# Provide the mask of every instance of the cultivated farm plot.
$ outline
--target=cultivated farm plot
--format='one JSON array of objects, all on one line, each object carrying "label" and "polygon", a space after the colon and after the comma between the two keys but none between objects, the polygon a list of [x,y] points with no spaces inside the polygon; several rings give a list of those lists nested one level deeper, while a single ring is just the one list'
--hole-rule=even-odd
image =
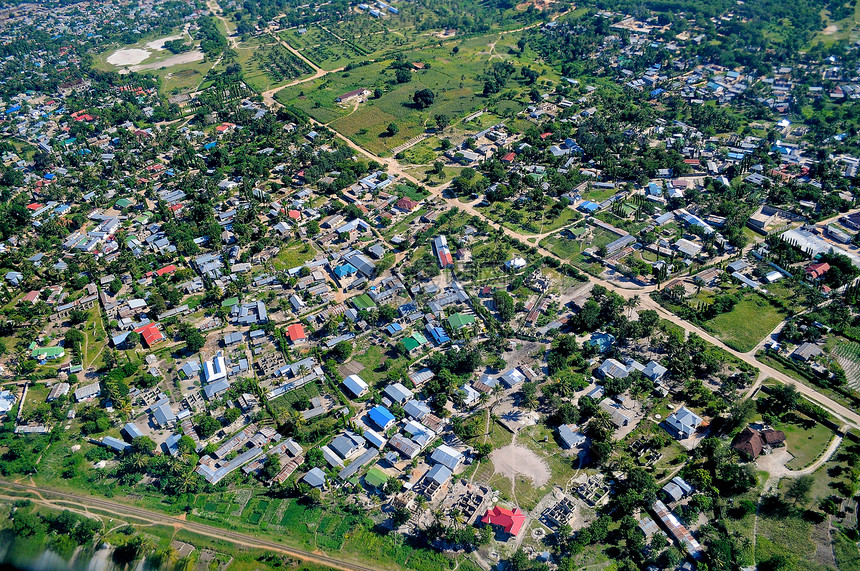
[{"label": "cultivated farm plot", "polygon": [[835,345],[831,353],[845,372],[848,385],[856,390],[860,390],[860,343],[849,341],[844,339]]},{"label": "cultivated farm plot", "polygon": [[299,34],[296,28],[280,33],[281,38],[297,49],[308,59],[324,70],[329,71],[343,67],[354,61],[363,59],[363,55],[349,45],[341,42],[329,32],[319,27],[314,26],[307,29],[305,33]]},{"label": "cultivated farm plot", "polygon": [[307,64],[279,43],[268,37],[269,41],[265,42],[259,39],[255,39],[237,46],[238,61],[243,68],[244,79],[249,86],[256,91],[264,91],[287,83],[304,76],[311,74],[312,70]]}]

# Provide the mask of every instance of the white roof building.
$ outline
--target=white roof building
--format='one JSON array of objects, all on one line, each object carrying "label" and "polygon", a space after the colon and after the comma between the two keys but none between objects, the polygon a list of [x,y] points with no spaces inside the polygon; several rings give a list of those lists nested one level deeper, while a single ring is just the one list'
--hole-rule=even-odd
[{"label": "white roof building", "polygon": [[204,365],[204,374],[205,382],[208,384],[227,378],[227,370],[224,357],[220,351],[211,359],[205,362]]}]

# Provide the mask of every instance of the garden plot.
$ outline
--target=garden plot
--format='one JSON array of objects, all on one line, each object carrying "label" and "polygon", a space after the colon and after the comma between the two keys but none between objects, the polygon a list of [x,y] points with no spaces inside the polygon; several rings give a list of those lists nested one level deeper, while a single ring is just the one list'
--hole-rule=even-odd
[{"label": "garden plot", "polygon": [[860,390],[860,344],[845,340],[835,345],[831,353],[845,372],[848,386],[856,390]]}]

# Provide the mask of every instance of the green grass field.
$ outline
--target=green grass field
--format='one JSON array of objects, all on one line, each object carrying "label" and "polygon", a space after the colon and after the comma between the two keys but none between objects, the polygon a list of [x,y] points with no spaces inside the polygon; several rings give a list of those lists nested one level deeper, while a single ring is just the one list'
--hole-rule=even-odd
[{"label": "green grass field", "polygon": [[284,420],[288,418],[291,411],[295,410],[293,406],[294,403],[304,398],[310,399],[320,395],[319,385],[315,382],[305,385],[295,390],[289,392],[275,399],[268,404],[276,419],[280,420]]},{"label": "green grass field", "polygon": [[[492,43],[498,40],[498,34],[490,34],[463,41],[456,56],[452,55],[450,45],[429,44],[426,37],[420,41],[426,46],[419,51],[410,51],[410,31],[398,29],[407,44],[398,46],[397,33],[370,35],[351,29],[347,22],[345,30],[330,30],[342,37],[355,38],[354,43],[369,53],[378,53],[378,42],[391,44],[396,50],[386,54],[387,59],[401,52],[409,62],[421,61],[426,65],[425,69],[411,71],[411,80],[400,85],[394,81],[395,70],[390,68],[391,60],[385,59],[347,71],[331,73],[320,79],[284,89],[275,96],[280,102],[299,108],[320,122],[326,124],[370,151],[379,154],[390,154],[391,150],[433,126],[436,114],[446,115],[452,124],[491,103],[482,93],[483,85],[482,75],[488,66],[487,51]],[[526,101],[518,102],[519,96],[528,90],[516,75],[509,80],[503,92],[512,111],[520,112]],[[337,105],[335,98],[358,88],[384,91],[379,98],[372,97],[356,106],[355,101]],[[303,42],[308,50],[317,41],[321,41],[322,30],[309,29],[302,37],[291,31],[285,36],[300,49]],[[412,102],[413,93],[427,87],[436,95],[434,103],[425,109],[416,109]],[[399,131],[393,136],[380,136],[391,122],[397,124]],[[343,61],[336,57],[328,60],[317,57],[320,62],[328,61],[328,67],[333,69]],[[413,161],[428,160],[433,149],[425,149]],[[506,50],[498,54],[504,59],[514,59]],[[552,72],[537,64],[552,77]],[[394,39],[385,40],[386,35]]]},{"label": "green grass field", "polygon": [[782,312],[770,304],[767,300],[756,294],[745,296],[730,312],[721,314],[706,323],[715,330],[718,337],[729,346],[737,351],[746,352],[751,350],[771,332],[785,317]]},{"label": "green grass field", "polygon": [[826,449],[834,433],[830,429],[809,419],[797,417],[795,421],[779,423],[775,428],[783,431],[786,435],[786,448],[795,457],[786,464],[789,469],[796,470],[802,469],[816,460]]},{"label": "green grass field", "polygon": [[275,269],[280,271],[296,267],[310,260],[314,259],[316,252],[315,248],[308,243],[294,242],[282,248],[272,262]]},{"label": "green grass field", "polygon": [[597,275],[604,269],[601,264],[592,262],[581,253],[590,247],[600,248],[618,238],[616,234],[595,226],[584,226],[580,225],[572,229],[579,234],[579,228],[588,228],[579,238],[573,239],[563,236],[559,232],[541,240],[540,245],[559,257],[568,260],[572,264],[593,275]]},{"label": "green grass field", "polygon": [[[489,207],[483,207],[479,209],[488,217],[519,233],[528,235],[543,234],[557,230],[582,218],[581,214],[570,208],[564,208],[558,216],[551,214],[551,205],[545,207],[542,211],[534,212],[524,209],[514,210],[508,202],[497,202]],[[510,217],[517,216],[513,211],[518,212],[520,217],[518,223]]]}]

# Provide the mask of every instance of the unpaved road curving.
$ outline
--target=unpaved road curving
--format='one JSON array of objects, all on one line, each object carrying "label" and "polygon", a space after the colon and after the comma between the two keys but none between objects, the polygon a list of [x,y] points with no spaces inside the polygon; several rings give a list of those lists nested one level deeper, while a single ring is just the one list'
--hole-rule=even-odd
[{"label": "unpaved road curving", "polygon": [[65,500],[87,508],[92,508],[122,518],[130,517],[154,524],[161,524],[187,530],[197,534],[216,539],[225,540],[242,547],[262,549],[282,553],[294,558],[344,571],[380,571],[379,567],[373,568],[342,560],[320,553],[291,548],[276,542],[229,530],[195,522],[186,521],[173,516],[155,511],[94,497],[53,490],[4,480],[0,480],[0,489],[36,494],[38,498],[29,498],[35,502],[50,503],[57,500]]}]

